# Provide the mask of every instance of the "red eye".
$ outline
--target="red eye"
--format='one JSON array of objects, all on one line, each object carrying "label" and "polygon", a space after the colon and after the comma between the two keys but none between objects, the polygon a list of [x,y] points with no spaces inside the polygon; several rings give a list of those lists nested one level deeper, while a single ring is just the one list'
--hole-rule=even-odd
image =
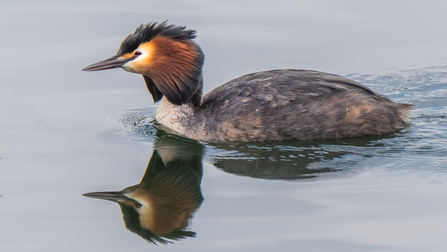
[{"label": "red eye", "polygon": [[142,53],[140,51],[136,51],[135,54],[137,56],[141,55]]}]

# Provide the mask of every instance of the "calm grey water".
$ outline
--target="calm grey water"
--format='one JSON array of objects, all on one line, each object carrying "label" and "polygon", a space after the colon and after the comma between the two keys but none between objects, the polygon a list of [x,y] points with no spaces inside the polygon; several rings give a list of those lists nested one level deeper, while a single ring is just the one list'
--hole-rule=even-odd
[{"label": "calm grey water", "polygon": [[[0,250],[79,251],[419,251],[444,251],[447,246],[447,61],[446,2],[433,0],[425,1],[392,0],[386,1],[324,0],[319,1],[88,1],[1,1],[0,6],[0,118]],[[343,75],[361,82],[396,101],[416,104],[411,128],[383,137],[312,142],[210,145],[176,138],[156,129],[153,123],[154,105],[141,77],[121,70],[87,73],[79,71],[85,66],[113,55],[124,37],[142,23],[165,20],[199,30],[197,41],[205,52],[205,92],[233,78],[249,72],[280,68],[314,69]],[[116,203],[80,196],[85,193],[100,191],[117,191],[140,182],[144,176],[164,167],[175,172],[177,166],[185,170],[195,187],[180,190],[203,195],[204,202],[192,201],[197,209],[186,228],[197,236],[165,245],[155,246],[126,229],[120,208]]]}]

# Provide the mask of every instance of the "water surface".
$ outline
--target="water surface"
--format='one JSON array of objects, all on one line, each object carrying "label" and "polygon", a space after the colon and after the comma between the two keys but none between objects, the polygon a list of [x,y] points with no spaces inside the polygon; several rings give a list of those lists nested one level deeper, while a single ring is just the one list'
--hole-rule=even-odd
[{"label": "water surface", "polygon": [[[149,250],[216,251],[443,251],[446,246],[447,225],[447,156],[447,93],[446,4],[440,1],[377,1],[373,3],[345,0],[301,1],[227,1],[217,2],[195,1],[63,1],[41,1],[37,2],[3,1],[0,5],[1,60],[0,65],[0,140],[0,250],[83,251],[145,251]],[[153,125],[155,107],[140,76],[118,70],[90,73],[79,71],[85,66],[113,55],[124,37],[142,23],[165,20],[199,30],[197,41],[205,52],[205,92],[233,78],[249,72],[280,68],[314,69],[343,75],[358,81],[396,101],[415,104],[411,127],[388,136],[340,140],[252,144],[238,143],[208,144],[185,140],[165,133]],[[172,244],[155,246],[126,229],[120,209],[116,203],[80,196],[86,192],[115,191],[145,182],[145,175],[163,174],[164,178],[180,177],[194,185],[182,190],[203,196],[203,203],[196,200],[187,201],[192,210],[185,215],[189,221],[186,231],[197,234],[195,238],[180,239]],[[162,174],[163,168],[176,166],[194,170],[182,177],[173,170]],[[157,197],[169,191],[160,184]],[[162,166],[147,166],[154,159]]]}]

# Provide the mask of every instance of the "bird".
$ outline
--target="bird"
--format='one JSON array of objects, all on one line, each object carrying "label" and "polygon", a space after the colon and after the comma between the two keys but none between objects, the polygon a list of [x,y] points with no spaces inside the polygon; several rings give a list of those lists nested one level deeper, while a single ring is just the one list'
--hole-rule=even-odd
[{"label": "bird", "polygon": [[291,69],[282,69],[263,71],[247,74],[229,81],[202,96],[203,90],[202,68],[204,63],[204,53],[195,41],[196,31],[183,26],[153,21],[139,26],[123,40],[116,55],[112,57],[85,67],[82,71],[94,71],[117,68],[142,75],[146,85],[155,102],[160,101],[155,113],[155,120],[162,129],[197,141],[212,142],[232,141],[255,142],[317,140],[372,136],[392,133],[407,127],[410,123],[409,117],[413,104],[394,103],[388,98],[353,80],[337,75],[313,70]]}]

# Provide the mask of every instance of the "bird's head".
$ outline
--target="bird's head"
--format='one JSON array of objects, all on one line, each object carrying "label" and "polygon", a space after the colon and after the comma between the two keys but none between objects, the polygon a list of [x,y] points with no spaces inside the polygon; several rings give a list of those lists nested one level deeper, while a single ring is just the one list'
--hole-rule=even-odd
[{"label": "bird's head", "polygon": [[141,25],[131,34],[126,37],[122,42],[116,55],[112,57],[85,67],[82,71],[96,71],[117,68],[122,68],[127,71],[143,75],[146,84],[155,101],[160,100],[163,95],[172,103],[178,105],[186,103],[199,89],[204,56],[199,46],[191,40],[196,37],[196,30],[187,30],[185,26],[168,25],[166,21],[160,23],[152,22],[145,25]]},{"label": "bird's head", "polygon": [[[195,237],[196,233],[191,231],[184,230],[188,224],[188,219],[192,217],[192,213],[183,209],[171,209],[156,201],[161,201],[153,196],[138,184],[127,188],[121,191],[109,192],[96,192],[83,194],[84,196],[112,201],[118,203],[121,209],[123,215],[123,219],[127,229],[137,234],[150,243],[157,245],[158,243],[163,244],[171,243],[171,240],[179,240],[188,237]],[[193,206],[193,211],[199,206]]]},{"label": "bird's head", "polygon": [[[201,161],[203,153],[202,145],[193,145],[189,142],[185,145],[189,147],[190,152],[185,151],[186,147],[182,149],[181,153],[188,155],[183,158],[178,156],[166,154],[159,155],[158,151],[154,150],[145,173],[140,183],[136,185],[130,186],[120,191],[102,192],[95,192],[83,194],[85,196],[100,199],[107,200],[118,203],[121,209],[126,228],[132,232],[137,234],[149,242],[155,244],[159,243],[164,244],[177,240],[195,236],[195,232],[186,230],[190,220],[203,201],[200,186],[202,175],[202,163]],[[169,145],[159,145],[158,147],[166,150],[169,149]]]}]

